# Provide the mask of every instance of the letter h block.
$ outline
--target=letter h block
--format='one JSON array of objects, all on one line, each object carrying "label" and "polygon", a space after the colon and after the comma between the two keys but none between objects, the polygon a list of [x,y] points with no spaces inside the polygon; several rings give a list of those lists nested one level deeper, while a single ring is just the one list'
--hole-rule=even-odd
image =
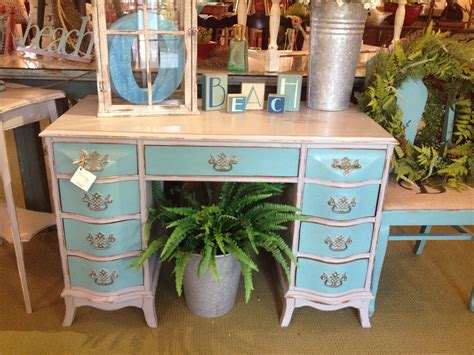
[{"label": "letter h block", "polygon": [[202,80],[202,110],[207,111],[225,109],[226,107],[226,99],[228,87],[228,79],[227,74],[204,74],[201,76]]},{"label": "letter h block", "polygon": [[286,99],[285,104],[285,112],[300,111],[300,104],[302,85],[302,75],[279,75],[278,78],[277,90],[277,94],[284,95]]}]

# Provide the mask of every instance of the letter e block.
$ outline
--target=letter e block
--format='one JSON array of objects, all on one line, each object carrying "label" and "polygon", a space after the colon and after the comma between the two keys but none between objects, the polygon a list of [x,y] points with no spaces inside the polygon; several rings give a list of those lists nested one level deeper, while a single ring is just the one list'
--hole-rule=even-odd
[{"label": "letter e block", "polygon": [[273,113],[284,113],[285,111],[285,96],[281,95],[269,94],[268,99],[268,112]]},{"label": "letter e block", "polygon": [[227,97],[227,112],[232,113],[241,113],[246,112],[246,95],[240,94],[228,94]]},{"label": "letter e block", "polygon": [[302,85],[302,75],[279,75],[278,78],[277,94],[286,96],[285,107],[285,111],[300,111],[300,104]]},{"label": "letter e block", "polygon": [[204,74],[201,76],[202,80],[202,109],[206,111],[225,109],[226,107],[226,97],[228,89],[228,79],[227,74]]}]

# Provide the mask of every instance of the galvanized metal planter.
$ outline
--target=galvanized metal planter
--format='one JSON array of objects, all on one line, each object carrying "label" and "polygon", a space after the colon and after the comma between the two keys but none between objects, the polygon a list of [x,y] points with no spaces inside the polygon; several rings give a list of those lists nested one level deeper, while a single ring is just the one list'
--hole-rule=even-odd
[{"label": "galvanized metal planter", "polygon": [[222,316],[228,313],[234,306],[239,284],[240,276],[240,265],[236,258],[230,254],[216,257],[217,269],[220,283],[217,283],[210,269],[202,276],[198,278],[197,269],[202,256],[193,254],[190,257],[184,273],[183,282],[184,293],[187,306],[193,314],[203,317],[209,318]]},{"label": "galvanized metal planter", "polygon": [[336,2],[320,2],[312,1],[311,37],[307,91],[307,104],[309,108],[327,111],[340,111],[348,109],[360,50],[367,13],[362,3],[345,3],[339,7]]}]

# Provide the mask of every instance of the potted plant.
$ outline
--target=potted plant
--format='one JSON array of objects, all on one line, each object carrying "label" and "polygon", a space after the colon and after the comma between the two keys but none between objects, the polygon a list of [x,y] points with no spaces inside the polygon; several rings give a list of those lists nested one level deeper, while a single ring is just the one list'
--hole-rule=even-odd
[{"label": "potted plant", "polygon": [[148,231],[158,220],[164,224],[164,230],[153,238],[134,266],[138,267],[155,252],[159,252],[162,261],[175,261],[174,271],[178,296],[184,291],[187,306],[194,314],[205,317],[215,317],[223,315],[230,311],[234,305],[241,273],[244,281],[245,299],[248,303],[253,288],[252,273],[259,270],[254,257],[263,249],[270,253],[281,266],[289,280],[290,276],[289,260],[296,263],[296,259],[282,237],[278,232],[288,229],[285,223],[303,219],[294,206],[270,202],[269,200],[282,194],[284,185],[263,183],[241,183],[227,182],[222,185],[215,201],[208,187],[209,203],[202,205],[186,194],[184,206],[173,206],[165,196],[157,184],[154,188],[154,195],[161,204],[160,209],[150,209],[149,214]]}]

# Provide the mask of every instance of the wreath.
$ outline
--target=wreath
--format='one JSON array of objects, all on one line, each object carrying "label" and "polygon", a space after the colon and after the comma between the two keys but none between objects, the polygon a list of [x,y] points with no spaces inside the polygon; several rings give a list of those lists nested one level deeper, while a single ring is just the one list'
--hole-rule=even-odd
[{"label": "wreath", "polygon": [[[390,51],[380,51],[367,71],[365,91],[356,95],[360,109],[365,112],[396,138],[400,144],[395,147],[392,163],[392,168],[398,180],[403,180],[412,184],[426,183],[440,187],[446,185],[461,189],[474,177],[474,111],[473,107],[474,81],[474,35],[451,35],[447,32],[433,31],[431,24],[426,29],[396,43]],[[398,98],[403,99],[397,90],[405,80],[410,79],[422,79],[428,90],[428,100],[413,144],[406,139],[402,112],[397,102]],[[442,133],[445,110],[449,107],[455,111],[452,140],[444,141]]]}]

